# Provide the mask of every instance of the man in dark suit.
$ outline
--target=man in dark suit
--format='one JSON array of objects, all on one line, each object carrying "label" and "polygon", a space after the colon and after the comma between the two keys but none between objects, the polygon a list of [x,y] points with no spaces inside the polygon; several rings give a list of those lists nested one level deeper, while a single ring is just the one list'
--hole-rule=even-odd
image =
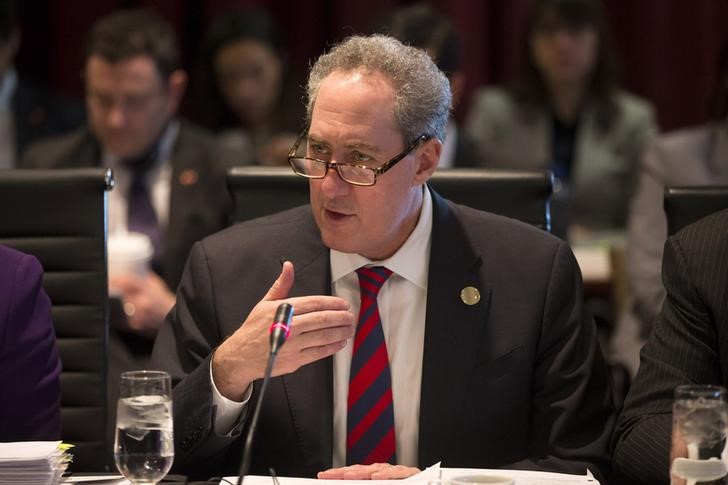
[{"label": "man in dark suit", "polygon": [[123,371],[148,368],[154,338],[163,319],[174,303],[174,294],[190,249],[194,242],[227,226],[229,203],[225,183],[225,169],[221,161],[229,155],[218,148],[213,138],[201,129],[175,117],[186,86],[186,73],[180,69],[179,54],[173,29],[165,20],[144,9],[117,11],[99,20],[88,34],[85,53],[84,74],[89,125],[77,132],[33,144],[24,155],[24,165],[33,168],[67,168],[105,166],[113,168],[116,186],[109,194],[109,227],[110,239],[129,231],[140,232],[148,236],[154,250],[150,271],[144,274],[125,272],[110,275],[110,292],[120,296],[121,305],[112,305],[111,326],[109,345],[109,423],[113,425],[119,374]]},{"label": "man in dark suit", "polygon": [[709,216],[687,227],[668,239],[665,245],[662,272],[667,296],[660,312],[655,319],[653,331],[641,352],[640,364],[635,381],[629,392],[613,438],[614,453],[613,466],[620,483],[653,484],[669,483],[673,391],[681,384],[705,384],[728,385],[728,209]]},{"label": "man in dark suit", "polygon": [[43,270],[36,258],[0,245],[0,331],[0,420],[0,441],[55,440],[60,439],[61,428],[60,419],[60,387],[59,382],[61,367],[51,315],[50,301],[42,287]]},{"label": "man in dark suit", "polygon": [[614,419],[609,386],[593,323],[583,312],[579,270],[565,243],[531,226],[447,202],[425,185],[437,166],[451,103],[449,83],[425,52],[386,36],[349,38],[315,62],[308,81],[308,128],[293,147],[289,160],[295,172],[310,179],[310,205],[234,226],[194,245],[174,307],[158,336],[152,359],[155,366],[169,371],[175,380],[175,468],[191,475],[235,473],[249,410],[258,395],[268,353],[268,328],[276,308],[284,299],[295,307],[290,336],[278,355],[252,453],[252,473],[266,473],[269,466],[284,475],[365,478],[404,477],[440,460],[447,466],[538,468],[585,474],[587,466],[599,475],[608,469],[607,445]]},{"label": "man in dark suit", "polygon": [[[129,229],[146,233],[154,243],[153,272],[145,279],[126,277],[111,281],[111,286],[123,294],[131,328],[153,335],[175,300],[173,292],[180,279],[189,249],[195,241],[226,226],[228,206],[222,160],[228,160],[229,154],[221,150],[207,132],[175,117],[186,83],[186,73],[179,68],[179,55],[173,30],[165,20],[145,10],[128,10],[113,13],[95,23],[87,39],[84,74],[89,125],[80,131],[35,144],[25,153],[24,164],[32,168],[68,168],[92,166],[111,166],[114,170],[116,186],[109,196],[109,231],[111,235]],[[139,216],[148,216],[144,211],[151,211],[151,221],[138,222]]]}]

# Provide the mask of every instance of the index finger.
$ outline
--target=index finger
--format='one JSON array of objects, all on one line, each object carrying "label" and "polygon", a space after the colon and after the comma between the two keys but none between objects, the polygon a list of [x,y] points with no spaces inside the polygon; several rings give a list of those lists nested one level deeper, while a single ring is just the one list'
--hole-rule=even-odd
[{"label": "index finger", "polygon": [[341,298],[332,296],[320,295],[314,295],[310,296],[306,296],[287,298],[284,300],[294,306],[294,315],[300,315],[313,312],[317,312],[329,310],[348,310],[350,306],[349,302]]}]

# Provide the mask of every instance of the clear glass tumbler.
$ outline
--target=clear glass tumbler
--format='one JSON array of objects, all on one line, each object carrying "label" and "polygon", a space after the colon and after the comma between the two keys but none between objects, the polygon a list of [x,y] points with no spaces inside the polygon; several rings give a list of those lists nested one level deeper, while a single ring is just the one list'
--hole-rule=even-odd
[{"label": "clear glass tumbler", "polygon": [[156,484],[165,476],[171,467],[174,455],[171,386],[169,373],[158,371],[135,371],[122,373],[120,380],[120,390],[117,408],[117,417],[114,450],[115,463],[120,472],[134,485]]},{"label": "clear glass tumbler", "polygon": [[671,483],[675,485],[696,484],[721,484],[728,483],[728,456],[726,452],[726,437],[728,429],[728,405],[726,401],[726,389],[720,386],[704,385],[687,385],[677,387],[674,394],[670,462]]}]

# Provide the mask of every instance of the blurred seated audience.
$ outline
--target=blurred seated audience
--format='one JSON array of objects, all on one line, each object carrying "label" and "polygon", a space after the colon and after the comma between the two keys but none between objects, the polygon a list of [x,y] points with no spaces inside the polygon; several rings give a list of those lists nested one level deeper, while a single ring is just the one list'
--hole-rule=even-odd
[{"label": "blurred seated audience", "polygon": [[[450,20],[445,16],[435,11],[428,3],[416,3],[397,8],[385,17],[382,27],[375,29],[379,32],[396,38],[405,44],[424,49],[435,62],[438,68],[447,76],[451,86],[453,110],[458,108],[461,96],[465,88],[466,76],[461,64],[460,40]],[[480,165],[477,148],[472,138],[458,127],[455,120],[451,118],[448,124],[442,152],[439,163],[439,168],[463,167],[475,167]]]},{"label": "blurred seated audience", "polygon": [[620,321],[613,351],[636,373],[640,347],[651,331],[653,319],[659,310],[666,292],[660,281],[660,264],[664,242],[667,236],[667,221],[663,208],[664,188],[670,186],[711,185],[728,185],[728,43],[722,50],[719,63],[718,77],[710,109],[711,121],[704,125],[681,130],[661,136],[651,146],[643,158],[637,191],[631,210],[628,227],[627,264],[629,285],[632,300]]},{"label": "blurred seated audience", "polygon": [[[655,320],[654,329],[642,351],[639,369],[634,383],[629,392],[612,441],[615,484],[669,484],[673,392],[676,387],[685,384],[703,384],[728,385],[728,266],[728,210],[723,210],[685,228],[669,238],[664,246],[664,259],[662,265],[662,277],[667,296]],[[721,480],[699,483],[725,483]]]},{"label": "blurred seated audience", "polygon": [[633,193],[639,157],[656,130],[652,107],[646,101],[620,90],[616,80],[615,58],[605,13],[598,0],[537,0],[532,5],[525,34],[523,77],[510,88],[486,87],[477,92],[466,123],[466,131],[475,139],[485,166],[508,168],[549,168],[555,173],[556,183],[552,201],[553,233],[564,238],[568,229],[606,230],[623,229],[626,224],[629,203]]},{"label": "blurred seated audience", "polygon": [[27,166],[39,168],[66,168],[100,166],[113,167],[116,185],[109,195],[109,238],[123,237],[127,232],[145,234],[153,246],[152,271],[141,275],[132,271],[110,278],[110,293],[121,297],[123,310],[113,314],[109,348],[109,394],[111,403],[115,402],[119,372],[147,367],[154,337],[163,319],[175,302],[174,290],[179,281],[189,251],[194,242],[226,226],[228,222],[229,206],[223,165],[216,162],[228,156],[211,135],[202,129],[176,117],[177,109],[185,89],[187,76],[180,68],[178,47],[173,29],[168,22],[150,11],[136,9],[117,11],[97,21],[88,34],[83,74],[85,83],[89,125],[78,131],[32,145],[23,157]]},{"label": "blurred seated audience", "polygon": [[51,302],[42,287],[43,270],[37,258],[0,245],[0,328],[0,428],[0,441],[58,440],[61,434],[60,411],[60,380],[61,367],[51,315]]},{"label": "blurred seated audience", "polygon": [[195,116],[199,123],[220,134],[220,142],[240,155],[235,164],[240,165],[251,159],[257,164],[288,166],[287,155],[303,124],[303,104],[295,95],[299,89],[289,85],[286,51],[280,30],[271,15],[260,9],[225,12],[216,20],[203,40],[202,48],[195,79]]},{"label": "blurred seated audience", "polygon": [[0,0],[0,169],[18,168],[21,153],[30,143],[38,139],[67,132],[79,127],[84,123],[85,116],[82,104],[74,102],[52,94],[19,76],[13,63],[21,42],[21,29],[17,13],[17,3],[13,0]]}]

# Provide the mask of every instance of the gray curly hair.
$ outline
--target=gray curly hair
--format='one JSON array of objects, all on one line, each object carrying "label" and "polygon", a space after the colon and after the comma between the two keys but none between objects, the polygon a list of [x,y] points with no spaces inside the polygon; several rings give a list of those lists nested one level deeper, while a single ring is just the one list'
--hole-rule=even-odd
[{"label": "gray curly hair", "polygon": [[392,82],[396,97],[394,109],[395,121],[401,132],[405,145],[409,145],[423,134],[444,141],[446,129],[451,108],[451,91],[448,79],[437,67],[424,50],[404,45],[394,38],[382,35],[351,36],[317,59],[310,71],[307,88],[307,121],[310,126],[313,108],[318,91],[324,79],[334,71],[349,71],[362,70],[383,74]]}]

